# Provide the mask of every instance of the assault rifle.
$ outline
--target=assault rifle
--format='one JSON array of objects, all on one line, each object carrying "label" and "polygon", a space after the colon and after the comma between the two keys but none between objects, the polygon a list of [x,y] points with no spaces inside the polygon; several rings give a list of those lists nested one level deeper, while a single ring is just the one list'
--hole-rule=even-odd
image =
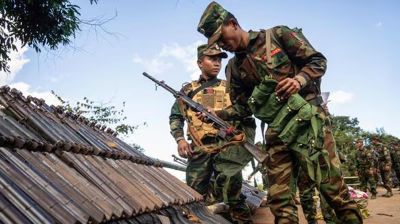
[{"label": "assault rifle", "polygon": [[219,129],[218,136],[225,140],[229,142],[232,141],[241,141],[244,143],[241,143],[249,153],[251,153],[256,160],[260,162],[263,162],[267,156],[267,153],[258,148],[253,144],[249,143],[245,138],[244,133],[236,129],[231,125],[217,116],[211,113],[202,105],[194,101],[184,93],[181,91],[176,91],[171,87],[167,85],[164,81],[160,81],[156,79],[147,73],[143,71],[143,75],[150,79],[158,85],[162,87],[172,94],[175,98],[180,99],[193,109],[193,110],[204,113],[209,121],[212,122],[215,127]]}]

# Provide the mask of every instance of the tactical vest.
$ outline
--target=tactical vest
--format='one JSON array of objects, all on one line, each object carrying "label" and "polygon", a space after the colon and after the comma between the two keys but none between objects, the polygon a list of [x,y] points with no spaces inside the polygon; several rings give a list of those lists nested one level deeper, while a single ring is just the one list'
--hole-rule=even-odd
[{"label": "tactical vest", "polygon": [[[222,110],[231,105],[230,97],[226,90],[226,81],[221,80],[218,86],[208,87],[200,91],[193,96],[193,100],[198,103],[199,103],[205,107],[209,107],[216,111]],[[211,123],[205,123],[198,119],[196,115],[196,111],[193,111],[190,107],[186,111],[186,116],[188,120],[188,133],[190,133],[192,139],[196,142],[196,140],[200,141],[206,144],[208,143],[203,141],[217,137],[218,131]],[[192,91],[198,88],[202,85],[197,82],[192,82]]]}]

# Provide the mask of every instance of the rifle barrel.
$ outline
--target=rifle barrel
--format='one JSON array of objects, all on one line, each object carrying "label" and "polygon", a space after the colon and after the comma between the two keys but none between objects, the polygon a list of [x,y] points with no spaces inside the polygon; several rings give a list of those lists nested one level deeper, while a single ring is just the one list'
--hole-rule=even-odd
[{"label": "rifle barrel", "polygon": [[[231,135],[235,135],[239,132],[234,129],[231,125],[222,119],[209,112],[204,106],[194,101],[183,93],[175,90],[171,87],[164,83],[164,81],[159,81],[144,71],[143,74],[145,76],[174,95],[175,98],[179,98],[183,100],[188,106],[197,111],[204,113],[207,117],[210,120],[218,127],[220,131],[225,136],[219,136],[225,139],[226,134]],[[258,148],[251,143],[246,140],[243,145],[254,157],[257,161],[262,162],[265,160],[268,155],[266,152]]]}]

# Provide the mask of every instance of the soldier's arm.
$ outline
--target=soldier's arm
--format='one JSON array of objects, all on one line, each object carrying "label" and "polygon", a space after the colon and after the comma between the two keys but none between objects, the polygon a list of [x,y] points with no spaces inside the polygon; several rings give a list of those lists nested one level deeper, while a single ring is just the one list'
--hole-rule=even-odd
[{"label": "soldier's arm", "polygon": [[227,82],[228,83],[227,90],[229,93],[232,105],[224,109],[225,110],[216,111],[217,116],[224,120],[240,120],[253,114],[252,113],[249,108],[247,104],[247,100],[250,96],[246,96],[244,89],[243,91],[242,81],[237,79],[238,75],[234,73],[239,71],[235,64],[234,59],[230,59],[227,65],[225,70]]},{"label": "soldier's arm", "polygon": [[306,86],[309,82],[320,77],[324,75],[327,67],[327,59],[319,52],[314,49],[309,43],[307,39],[303,36],[298,35],[298,34],[289,28],[285,26],[279,26],[274,29],[275,33],[277,37],[280,41],[284,49],[287,53],[290,59],[297,65],[302,69],[295,75],[295,79],[300,82],[301,86],[302,87]]},{"label": "soldier's arm", "polygon": [[385,162],[387,165],[391,165],[392,162],[391,159],[390,153],[388,148],[386,147],[384,147]]},{"label": "soldier's arm", "polygon": [[176,100],[171,109],[171,112],[169,117],[170,131],[171,134],[177,142],[182,139],[186,139],[184,137],[184,129],[183,131],[184,123],[185,119],[181,112],[177,101]]}]

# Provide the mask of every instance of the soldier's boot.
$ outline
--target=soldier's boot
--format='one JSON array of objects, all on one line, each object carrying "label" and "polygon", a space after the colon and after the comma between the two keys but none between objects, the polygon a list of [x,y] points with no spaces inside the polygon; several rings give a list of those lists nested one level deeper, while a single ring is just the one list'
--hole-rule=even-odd
[{"label": "soldier's boot", "polygon": [[376,193],[372,193],[371,198],[371,200],[376,199],[377,195],[376,197]]}]

